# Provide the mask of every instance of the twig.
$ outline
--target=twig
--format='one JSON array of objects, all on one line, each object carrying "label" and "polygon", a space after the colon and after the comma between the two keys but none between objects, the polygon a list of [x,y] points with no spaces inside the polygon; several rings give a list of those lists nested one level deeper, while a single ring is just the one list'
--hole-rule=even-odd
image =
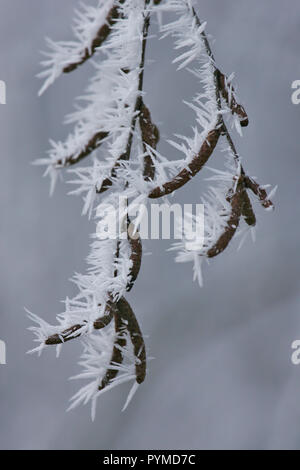
[{"label": "twig", "polygon": [[[252,190],[254,194],[258,196],[259,199],[262,203],[263,207],[267,208],[274,207],[273,203],[268,198],[266,191],[257,183],[254,180],[247,176],[240,161],[240,157],[237,151],[234,143],[228,130],[222,115],[220,115],[220,119],[222,126],[222,133],[226,138],[230,148],[236,161],[240,166],[241,175],[243,175],[243,181],[244,187]],[[228,97],[226,97],[226,91],[223,85],[224,76],[216,66],[214,57],[208,40],[205,31],[201,33],[206,49],[207,54],[211,59],[211,63],[214,68],[214,79],[216,94],[216,100],[219,110],[221,110],[221,95],[223,94],[228,103]],[[231,105],[235,107],[235,111],[239,114],[242,119],[241,124],[245,126],[248,125],[248,117],[244,108],[236,103],[236,101],[231,100]],[[248,213],[253,212],[249,220],[253,220],[251,225],[254,225],[255,215],[253,219],[254,212],[250,201],[248,197],[247,203],[248,209]],[[193,7],[193,13],[199,26],[202,25],[196,12]]]},{"label": "twig", "polygon": [[144,158],[144,167],[143,174],[145,181],[150,181],[154,179],[155,173],[155,166],[151,155],[149,155],[148,146],[155,150],[159,141],[160,136],[158,128],[152,121],[150,111],[143,101],[140,112],[139,119],[142,141],[144,152],[146,155]]},{"label": "twig", "polygon": [[[232,111],[232,114],[237,114],[240,119],[240,125],[243,127],[247,127],[249,123],[248,116],[243,106],[236,101],[235,92],[234,88],[228,81],[227,77],[218,69],[216,69],[217,76],[218,80],[218,87],[223,97]],[[229,91],[227,90],[229,85]]]},{"label": "twig", "polygon": [[[142,48],[141,59],[139,67],[138,95],[136,101],[131,122],[130,129],[125,152],[119,157],[111,172],[111,177],[104,180],[100,188],[96,188],[96,193],[102,193],[106,191],[112,184],[111,178],[115,177],[117,173],[117,170],[120,166],[122,161],[129,161],[132,146],[134,133],[138,116],[141,111],[141,108],[143,103],[142,94],[144,78],[145,57],[148,34],[150,23],[150,15],[151,14],[147,13],[144,20]],[[149,1],[150,0],[145,0],[145,8]]]}]

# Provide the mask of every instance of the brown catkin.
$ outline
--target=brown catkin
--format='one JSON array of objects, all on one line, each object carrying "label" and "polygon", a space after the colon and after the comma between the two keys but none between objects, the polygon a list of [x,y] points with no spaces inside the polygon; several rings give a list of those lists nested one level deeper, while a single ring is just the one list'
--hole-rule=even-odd
[{"label": "brown catkin", "polygon": [[235,193],[230,197],[231,211],[227,224],[225,227],[224,231],[216,242],[207,252],[207,257],[210,258],[214,257],[218,255],[224,251],[230,242],[236,232],[237,228],[238,228],[242,209],[242,200],[241,196],[243,189],[240,183],[239,183]]},{"label": "brown catkin", "polygon": [[121,316],[116,312],[114,316],[116,336],[114,344],[111,358],[110,363],[98,389],[103,390],[118,374],[119,370],[114,368],[110,368],[110,366],[114,366],[118,364],[121,365],[123,361],[123,357],[122,350],[126,345],[126,338],[125,334],[124,327]]},{"label": "brown catkin", "polygon": [[[111,29],[114,23],[119,17],[119,12],[118,5],[114,5],[110,10],[106,18],[105,22],[99,29],[96,35],[91,44],[90,48],[86,48],[83,53],[82,57],[79,61],[71,63],[63,68],[63,73],[69,73],[73,71],[83,64],[89,59],[93,56],[96,51],[96,49],[100,47],[108,37],[111,31]],[[124,0],[119,0],[119,3],[124,3]]]},{"label": "brown catkin", "polygon": [[167,195],[180,188],[196,175],[202,168],[206,163],[216,147],[221,131],[219,127],[210,131],[202,145],[200,150],[198,154],[194,156],[191,162],[173,178],[169,181],[165,183],[161,186],[159,186],[152,190],[149,194],[149,198],[158,198]]},{"label": "brown catkin", "polygon": [[[45,340],[45,345],[55,345],[64,343],[81,336],[80,330],[86,325],[86,321],[85,323],[79,324],[74,325],[66,329],[59,334],[52,335]],[[116,306],[109,300],[106,305],[104,315],[95,320],[93,324],[94,329],[98,330],[106,327],[111,321],[116,310]],[[79,332],[76,334],[74,333]]]},{"label": "brown catkin", "polygon": [[67,157],[63,160],[58,160],[55,165],[61,167],[59,166],[68,167],[76,164],[79,162],[90,154],[101,145],[102,141],[110,134],[107,132],[101,131],[97,133],[96,133],[89,141],[83,150],[77,155],[72,155]]},{"label": "brown catkin", "polygon": [[251,202],[246,190],[244,190],[241,195],[242,201],[242,215],[246,223],[250,226],[255,226],[256,224],[256,217],[254,212],[252,206]]},{"label": "brown catkin", "polygon": [[140,270],[142,258],[142,244],[140,235],[137,232],[133,237],[132,230],[132,226],[133,225],[129,224],[128,231],[128,238],[131,250],[130,259],[132,263],[132,266],[130,270],[130,280],[127,286],[126,290],[129,292],[132,288],[138,276]]},{"label": "brown catkin", "polygon": [[124,320],[127,329],[130,335],[133,346],[136,359],[136,363],[135,367],[136,373],[136,379],[137,383],[141,384],[145,380],[146,372],[146,352],[144,340],[137,320],[131,307],[124,297],[123,297],[118,301],[117,305],[119,312],[120,317]]}]

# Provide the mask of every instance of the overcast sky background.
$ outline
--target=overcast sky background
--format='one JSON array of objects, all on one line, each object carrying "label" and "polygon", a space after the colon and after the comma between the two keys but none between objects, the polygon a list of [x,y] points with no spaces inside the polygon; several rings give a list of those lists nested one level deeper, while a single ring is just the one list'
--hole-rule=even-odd
[{"label": "overcast sky background", "polygon": [[[257,0],[199,0],[197,9],[215,40],[213,47],[219,67],[228,74],[235,71],[239,94],[251,119],[243,138],[233,135],[247,170],[262,182],[279,185],[274,213],[266,213],[256,204],[258,223],[256,244],[248,240],[240,252],[236,252],[237,242],[205,269],[205,286],[201,289],[192,280],[191,266],[175,264],[172,253],[165,252],[170,242],[148,241],[144,249],[153,255],[144,257],[140,276],[129,298],[145,333],[149,353],[156,358],[149,364],[148,377],[125,414],[120,412],[128,391],[126,385],[103,396],[99,403],[96,422],[90,422],[90,408],[81,408],[66,414],[67,401],[80,385],[66,379],[78,371],[77,361],[81,348],[76,342],[66,345],[59,360],[55,360],[55,350],[48,350],[40,357],[25,355],[32,346],[32,335],[26,329],[30,324],[24,312],[24,306],[53,323],[62,306],[59,301],[76,293],[69,279],[75,271],[83,272],[93,223],[80,216],[82,200],[66,195],[68,187],[61,183],[50,200],[48,180],[42,179],[41,170],[29,162],[46,154],[49,138],[63,139],[69,129],[62,124],[63,116],[72,110],[74,97],[81,93],[93,69],[88,64],[72,74],[61,78],[41,99],[36,96],[41,82],[34,77],[40,70],[41,50],[45,49],[44,38],[72,39],[71,22],[75,0],[0,0],[0,79],[7,83],[7,104],[0,106],[1,171],[0,176],[1,207],[0,338],[7,343],[7,366],[0,366],[0,449],[257,449],[300,448],[300,368],[291,364],[291,342],[300,338],[299,257],[299,129],[300,107],[291,104],[291,83],[300,77],[299,43],[300,35],[300,1]],[[170,40],[149,42],[147,58],[156,60],[147,66],[145,88],[154,119],[159,123],[163,137],[190,132],[194,114],[181,102],[196,93],[197,84],[186,72],[176,73],[169,60],[174,57]],[[176,202],[199,202],[209,172],[204,172],[177,194]],[[172,149],[163,143],[162,150],[172,158]],[[222,153],[215,152],[214,165],[222,160]]]}]

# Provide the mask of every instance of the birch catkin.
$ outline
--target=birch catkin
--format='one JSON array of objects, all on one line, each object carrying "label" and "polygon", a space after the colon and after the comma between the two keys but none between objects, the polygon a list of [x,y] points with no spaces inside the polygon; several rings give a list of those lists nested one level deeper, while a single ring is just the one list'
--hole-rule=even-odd
[{"label": "birch catkin", "polygon": [[119,310],[120,318],[122,318],[130,335],[132,343],[134,348],[134,352],[136,359],[135,369],[136,371],[136,380],[139,385],[145,380],[146,372],[146,350],[143,338],[138,322],[130,305],[124,297],[123,297],[118,301],[117,306]]},{"label": "birch catkin", "polygon": [[110,384],[112,380],[116,377],[119,371],[116,366],[121,365],[123,361],[123,357],[122,350],[126,345],[126,337],[123,323],[121,318],[117,312],[114,314],[115,330],[116,334],[111,358],[110,363],[103,378],[99,387],[99,390],[103,390],[106,386]]},{"label": "birch catkin", "polygon": [[[83,52],[82,57],[79,61],[71,63],[63,68],[63,73],[69,73],[77,69],[81,65],[83,64],[93,56],[96,51],[103,43],[108,37],[111,31],[112,26],[115,21],[119,18],[119,9],[116,1],[115,4],[110,10],[104,22],[98,30],[96,35],[92,41],[90,47],[85,49]],[[119,0],[120,5],[126,0]]]},{"label": "birch catkin", "polygon": [[242,208],[242,193],[243,189],[241,184],[238,184],[236,191],[230,198],[231,209],[231,213],[228,220],[223,233],[220,236],[213,246],[207,251],[207,257],[210,258],[214,257],[218,255],[224,251],[233,237],[239,225]]},{"label": "birch catkin", "polygon": [[165,183],[160,187],[157,187],[150,192],[148,196],[152,199],[161,197],[169,194],[178,189],[184,185],[189,181],[201,170],[208,160],[213,152],[216,146],[221,133],[220,128],[216,128],[209,132],[198,153],[187,166],[187,168],[182,169],[176,176],[169,181]]}]

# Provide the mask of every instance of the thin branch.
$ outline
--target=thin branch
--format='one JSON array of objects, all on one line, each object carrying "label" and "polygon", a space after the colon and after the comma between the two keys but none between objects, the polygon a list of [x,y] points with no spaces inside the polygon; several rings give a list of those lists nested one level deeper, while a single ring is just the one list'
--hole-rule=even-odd
[{"label": "thin branch", "polygon": [[150,181],[154,179],[155,173],[155,167],[152,156],[148,153],[148,146],[155,150],[159,141],[160,135],[158,127],[153,123],[151,118],[151,114],[147,106],[142,101],[141,111],[139,116],[139,120],[141,131],[142,141],[144,152],[146,155],[144,158],[144,169],[143,174],[145,181]]},{"label": "thin branch", "polygon": [[[257,183],[251,178],[247,176],[240,161],[240,157],[237,151],[234,143],[228,130],[222,115],[219,116],[222,124],[222,134],[226,137],[227,141],[236,161],[240,166],[242,175],[244,176],[243,181],[244,187],[251,189],[261,202],[264,208],[269,208],[274,207],[273,203],[268,198],[266,191]],[[216,100],[219,110],[221,110],[221,94],[224,94],[224,87],[219,77],[225,77],[216,66],[214,57],[208,40],[204,30],[201,34],[205,45],[206,51],[211,60],[212,65],[214,68],[214,79],[216,94]],[[241,124],[245,126],[248,125],[248,117],[244,108],[240,106],[239,112],[242,119]],[[193,13],[198,25],[202,25],[196,12],[193,7]],[[226,102],[228,99],[225,94]]]},{"label": "thin branch", "polygon": [[[134,350],[136,361],[135,370],[136,368],[136,380],[139,384],[143,382],[146,374],[146,354],[144,342],[140,328],[133,312],[128,302],[122,297],[117,303],[117,311],[114,315],[116,332],[117,334],[110,364],[113,365],[121,364],[123,360],[122,348],[126,346],[126,338],[124,334],[124,325],[130,335]],[[121,156],[112,171],[112,176],[115,175],[121,160],[129,160],[132,146],[134,132],[138,115],[141,110],[143,104],[142,95],[144,73],[145,55],[149,27],[150,25],[150,16],[148,13],[144,21],[142,51],[140,67],[138,90],[139,93],[136,101],[131,124],[131,128],[127,143],[126,150]],[[131,250],[131,254],[130,258],[132,262],[131,275],[130,281],[127,287],[127,291],[131,290],[140,270],[142,254],[142,246],[140,237],[132,237],[129,231],[130,225],[130,221],[127,217],[127,228]],[[108,368],[108,369],[98,389],[102,390],[118,375],[118,368]],[[101,188],[96,192],[103,193],[112,183],[109,178],[103,182]],[[119,255],[120,245],[118,241],[117,250],[117,258]],[[114,274],[117,275],[117,268]],[[149,2],[146,0],[145,5]]]},{"label": "thin branch", "polygon": [[[234,144],[228,131],[221,113],[218,115],[218,122],[216,128],[209,133],[198,154],[193,158],[192,162],[188,165],[188,169],[181,170],[174,178],[161,186],[156,188],[149,193],[149,198],[158,198],[171,193],[184,185],[194,176],[199,172],[206,163],[216,146],[220,133],[226,137],[230,147],[237,162],[238,163],[240,159]],[[211,61],[211,64],[214,68],[214,80],[216,99],[217,108],[220,112],[222,108],[221,95],[222,92],[226,97],[225,78],[224,80],[224,84],[222,84],[222,77],[224,77],[216,66],[214,57],[208,40],[204,30],[201,34],[205,46],[206,52]],[[246,125],[246,113],[240,104],[239,106],[233,99],[232,97],[230,105],[234,106],[234,111],[243,116],[243,125]],[[193,7],[192,9],[193,14],[199,27],[202,25]],[[229,99],[227,90],[227,92],[227,102]]]},{"label": "thin branch", "polygon": [[[220,78],[220,72],[216,65],[214,56],[211,48],[206,34],[204,29],[201,33],[206,52],[211,61],[211,64],[214,70],[213,74],[214,76],[214,81],[216,101],[217,107],[220,112],[222,107],[220,84],[219,76]],[[222,129],[222,133],[226,138],[234,156],[236,161],[239,162],[240,158],[237,151],[233,141],[230,135],[223,118],[222,113],[219,116],[219,121],[221,125]],[[201,22],[194,8],[192,8],[192,11],[198,26],[201,27]]]},{"label": "thin branch", "polygon": [[[145,57],[148,34],[149,29],[150,25],[150,13],[147,13],[144,20],[142,48],[141,59],[139,67],[138,95],[136,101],[133,112],[129,134],[125,151],[119,158],[112,170],[111,177],[115,177],[118,169],[122,161],[129,161],[132,146],[134,133],[138,116],[141,110],[143,102],[142,96],[144,77]],[[112,186],[112,182],[110,178],[106,178],[103,182],[100,188],[95,190],[98,193],[103,193]],[[145,8],[149,1],[150,0],[145,0]]]},{"label": "thin branch", "polygon": [[237,114],[240,119],[240,125],[243,127],[247,127],[249,123],[248,116],[244,108],[241,104],[237,103],[234,87],[228,81],[227,77],[218,69],[216,69],[217,76],[218,80],[218,87],[225,101],[226,101],[232,112],[232,114]]}]

